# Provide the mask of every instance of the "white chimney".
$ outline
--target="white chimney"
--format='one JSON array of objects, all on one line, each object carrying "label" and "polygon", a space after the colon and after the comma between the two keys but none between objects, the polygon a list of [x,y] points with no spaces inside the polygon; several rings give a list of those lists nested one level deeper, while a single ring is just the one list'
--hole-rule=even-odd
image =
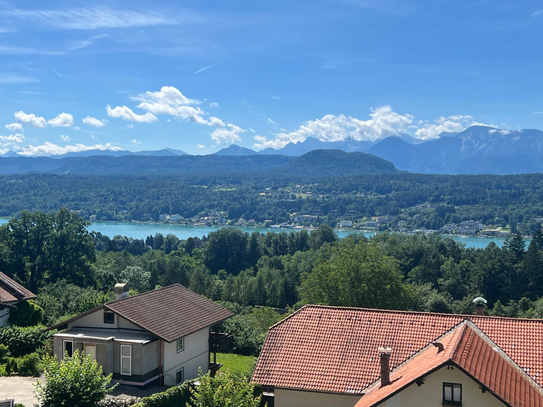
[{"label": "white chimney", "polygon": [[115,300],[117,301],[122,299],[128,297],[129,288],[128,283],[117,283],[114,288],[115,296],[116,296]]}]

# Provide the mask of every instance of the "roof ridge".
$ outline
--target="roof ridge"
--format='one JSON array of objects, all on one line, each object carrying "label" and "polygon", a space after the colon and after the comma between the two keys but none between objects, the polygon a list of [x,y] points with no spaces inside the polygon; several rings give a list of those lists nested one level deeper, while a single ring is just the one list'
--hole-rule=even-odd
[{"label": "roof ridge", "polygon": [[115,300],[104,303],[103,305],[108,305],[114,303],[119,303],[128,299],[131,299],[139,297],[160,291],[175,286],[180,286],[188,290],[188,288],[178,283],[177,283],[169,285],[160,288],[147,291],[130,296],[125,297],[118,300]]},{"label": "roof ridge", "polygon": [[447,317],[462,317],[466,319],[486,319],[509,320],[518,321],[543,322],[543,318],[528,318],[506,317],[486,315],[462,314],[442,313],[422,311],[404,310],[395,310],[375,308],[357,307],[324,305],[314,304],[307,304],[291,315],[293,315],[305,308],[319,308],[338,309],[362,311],[392,313],[418,315],[431,315]]}]

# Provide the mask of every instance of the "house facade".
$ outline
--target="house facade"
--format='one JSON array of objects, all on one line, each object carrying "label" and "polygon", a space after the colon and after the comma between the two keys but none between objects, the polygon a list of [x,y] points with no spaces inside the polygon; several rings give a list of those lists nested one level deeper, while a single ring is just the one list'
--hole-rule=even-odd
[{"label": "house facade", "polygon": [[[489,317],[482,315],[461,315],[318,306],[309,305],[304,307],[270,328],[251,380],[263,386],[266,400],[276,407],[334,406],[381,407],[433,406],[437,405],[488,406],[503,405],[519,407],[540,406],[532,400],[541,400],[543,379],[543,343],[543,320]],[[512,381],[519,386],[504,388],[498,385]],[[519,394],[527,394],[532,402],[514,397]],[[389,382],[382,386],[382,380],[389,375]]]},{"label": "house facade", "polygon": [[178,284],[130,297],[127,296],[127,286],[118,284],[116,288],[117,300],[103,305],[49,328],[62,330],[53,336],[53,350],[59,361],[66,356],[71,356],[75,350],[92,356],[102,367],[105,374],[113,374],[113,379],[119,383],[137,386],[145,386],[152,383],[172,386],[197,377],[199,370],[216,372],[221,365],[210,361],[210,353],[219,351],[228,345],[228,335],[210,332],[211,326],[233,315],[230,311]]},{"label": "house facade", "polygon": [[30,299],[35,299],[37,296],[16,282],[5,274],[0,271],[0,327],[7,326],[11,312],[16,311],[17,304]]}]

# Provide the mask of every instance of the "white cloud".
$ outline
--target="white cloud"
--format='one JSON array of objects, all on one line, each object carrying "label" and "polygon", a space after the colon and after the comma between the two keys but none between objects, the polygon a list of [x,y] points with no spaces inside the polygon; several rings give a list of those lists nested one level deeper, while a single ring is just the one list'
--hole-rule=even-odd
[{"label": "white cloud", "polygon": [[103,127],[106,123],[107,125],[107,120],[104,119],[102,120],[89,116],[85,117],[87,118],[82,119],[82,122],[91,126],[96,127]]},{"label": "white cloud", "polygon": [[208,105],[211,107],[217,107],[219,106],[217,102],[212,102]]},{"label": "white cloud", "polygon": [[133,139],[131,142],[134,144],[141,144],[141,141],[137,140],[138,139]]},{"label": "white cloud", "polygon": [[278,96],[271,95],[271,99],[274,100],[280,100],[280,97]]},{"label": "white cloud", "polygon": [[134,113],[131,109],[126,106],[118,106],[112,109],[109,104],[106,108],[108,116],[115,118],[121,118],[124,120],[129,120],[137,122],[150,123],[154,122],[158,120],[154,114],[148,112],[142,115]]},{"label": "white cloud", "polygon": [[74,124],[74,119],[72,115],[68,113],[63,112],[54,118],[50,120],[48,120],[48,124],[49,124],[53,127],[69,127]]},{"label": "white cloud", "polygon": [[172,86],[163,86],[160,91],[152,92],[149,91],[134,97],[131,99],[140,102],[137,107],[156,115],[161,114],[165,114],[169,115],[198,124],[219,127],[225,127],[225,123],[221,120],[215,117],[211,117],[207,119],[203,117],[206,113],[199,107],[194,105],[201,104],[201,101],[188,98],[184,95],[176,88]]},{"label": "white cloud", "polygon": [[[5,84],[26,83],[34,83],[39,81],[36,78],[28,76],[24,76],[12,74],[2,74],[4,75],[0,75],[0,84]],[[0,52],[1,54],[1,49]]]},{"label": "white cloud", "polygon": [[449,133],[458,133],[464,131],[467,127],[474,126],[484,126],[497,128],[497,126],[482,123],[474,121],[472,115],[452,115],[454,116],[445,117],[441,116],[432,123],[423,123],[421,127],[414,133],[414,136],[422,140],[429,140],[439,138],[439,135],[444,132]]},{"label": "white cloud", "polygon": [[543,9],[538,9],[540,10],[536,10],[531,13],[531,16],[534,17],[538,17],[542,15],[543,15]]},{"label": "white cloud", "polygon": [[127,124],[127,127],[131,129],[135,127],[134,126],[133,124]]},{"label": "white cloud", "polygon": [[72,139],[68,136],[66,135],[62,135],[60,136],[63,141],[66,142],[68,142]]},{"label": "white cloud", "polygon": [[46,120],[42,117],[37,116],[34,114],[27,114],[23,111],[19,111],[14,114],[15,119],[20,123],[36,128],[42,129],[47,126]]},{"label": "white cloud", "polygon": [[367,120],[362,120],[352,117],[348,117],[344,115],[325,115],[323,118],[307,122],[291,133],[283,132],[275,134],[275,139],[270,140],[263,136],[255,136],[256,143],[252,146],[255,148],[266,148],[271,147],[277,149],[281,148],[290,142],[296,143],[303,141],[308,137],[315,137],[320,140],[329,142],[344,140],[349,137],[359,141],[362,140],[376,140],[392,135],[405,132],[412,126],[413,116],[408,114],[402,115],[394,112],[390,106],[383,106],[371,111],[370,116],[371,118]]},{"label": "white cloud", "polygon": [[92,134],[89,134],[89,138],[90,136],[93,140],[97,140],[97,137]]},{"label": "white cloud", "polygon": [[19,144],[23,142],[25,138],[24,135],[20,134],[13,134],[15,135],[4,136],[0,136],[0,143],[1,143],[5,145],[10,145],[15,144],[13,143]]},{"label": "white cloud", "polygon": [[121,151],[121,148],[112,146],[108,143],[104,145],[99,144],[93,145],[86,145],[80,144],[61,146],[48,142],[46,142],[42,145],[35,146],[31,145],[27,146],[18,151],[17,154],[24,156],[37,156],[60,155],[69,153],[93,150],[102,150]]},{"label": "white cloud", "polygon": [[509,135],[512,131],[507,129],[503,129],[499,130],[495,129],[492,129],[487,132],[490,134],[499,133],[501,135]]},{"label": "white cloud", "polygon": [[5,125],[5,128],[11,131],[17,132],[15,131],[23,132],[24,130],[23,125],[20,123],[13,123]]},{"label": "white cloud", "polygon": [[245,131],[239,127],[230,123],[222,128],[218,128],[211,133],[211,138],[216,141],[216,144],[221,144],[222,142],[226,142],[233,143],[241,140],[240,134]]},{"label": "white cloud", "polygon": [[135,27],[178,24],[184,21],[194,20],[194,18],[185,17],[181,18],[150,10],[143,10],[139,11],[129,10],[113,10],[106,6],[96,6],[98,7],[73,9],[55,10],[7,9],[3,9],[0,14],[6,17],[10,17],[37,23],[57,29],[78,30],[86,30],[106,28],[112,28]]},{"label": "white cloud", "polygon": [[274,121],[270,118],[267,118],[266,121],[269,125],[270,124],[278,126],[280,125]]},{"label": "white cloud", "polygon": [[201,149],[205,148],[206,146],[201,144],[197,144],[197,147]]}]

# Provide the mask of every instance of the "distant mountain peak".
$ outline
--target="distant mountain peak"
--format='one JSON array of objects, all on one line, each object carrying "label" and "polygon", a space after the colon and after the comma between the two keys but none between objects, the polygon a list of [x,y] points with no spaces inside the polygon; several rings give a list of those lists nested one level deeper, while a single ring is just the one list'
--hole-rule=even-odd
[{"label": "distant mountain peak", "polygon": [[248,148],[242,147],[235,144],[231,144],[231,145],[218,151],[218,152],[214,153],[214,155],[227,155],[236,156],[249,155],[253,155],[257,154],[256,152]]}]

